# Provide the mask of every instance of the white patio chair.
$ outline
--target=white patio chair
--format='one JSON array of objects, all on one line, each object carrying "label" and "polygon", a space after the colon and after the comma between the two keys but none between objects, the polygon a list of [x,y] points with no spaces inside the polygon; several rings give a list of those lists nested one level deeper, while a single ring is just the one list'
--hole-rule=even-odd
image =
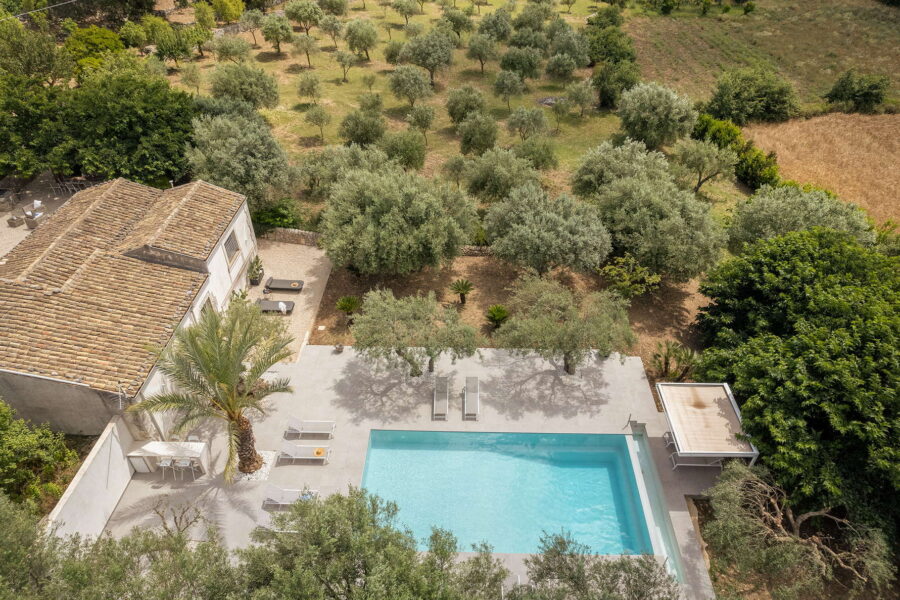
[{"label": "white patio chair", "polygon": [[329,439],[333,438],[336,427],[335,421],[313,420],[302,420],[295,417],[289,417],[285,435],[295,435],[299,437],[306,435],[324,435]]},{"label": "white patio chair", "polygon": [[319,461],[323,464],[326,464],[331,454],[331,450],[329,446],[322,446],[298,444],[287,440],[282,440],[281,449],[279,460],[306,460]]},{"label": "white patio chair", "polygon": [[192,477],[195,482],[196,478],[196,472],[199,468],[195,461],[190,458],[175,459],[174,468],[181,472],[181,479],[184,480],[184,472],[190,470]]},{"label": "white patio chair", "polygon": [[467,377],[464,394],[463,420],[478,420],[480,412],[480,385],[478,377]]},{"label": "white patio chair", "polygon": [[442,376],[436,377],[433,401],[433,407],[432,420],[447,420],[447,416],[449,405],[449,388],[448,377]]},{"label": "white patio chair", "polygon": [[265,497],[263,503],[263,508],[270,510],[284,510],[300,500],[304,500],[315,499],[319,494],[318,490],[300,489],[289,489],[270,484],[267,488]]},{"label": "white patio chair", "polygon": [[171,470],[173,475],[173,479],[175,479],[175,468],[174,459],[171,457],[162,457],[158,460],[157,464],[161,471],[161,476],[164,481],[165,479],[166,468],[167,469]]}]

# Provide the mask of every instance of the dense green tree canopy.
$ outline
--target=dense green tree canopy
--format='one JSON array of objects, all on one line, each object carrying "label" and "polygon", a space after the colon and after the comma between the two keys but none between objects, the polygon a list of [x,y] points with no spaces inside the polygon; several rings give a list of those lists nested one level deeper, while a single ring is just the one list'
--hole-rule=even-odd
[{"label": "dense green tree canopy", "polygon": [[16,19],[7,19],[0,22],[0,71],[15,75],[34,78],[51,85],[68,81],[72,74],[74,62],[69,52],[61,46],[57,45],[55,38],[50,34],[29,29]]},{"label": "dense green tree canopy", "polygon": [[365,146],[378,142],[384,135],[386,128],[386,122],[380,112],[362,109],[358,109],[348,113],[341,122],[339,129],[339,135],[346,140],[348,144],[353,144]]},{"label": "dense green tree canopy", "polygon": [[467,241],[474,214],[473,203],[460,192],[444,185],[438,185],[417,175],[393,169],[383,169],[377,172],[358,170],[345,172],[341,181],[334,185],[322,218],[323,243],[328,255],[337,265],[348,266],[361,273],[382,274],[409,274],[427,266],[435,266],[455,256],[459,247]]},{"label": "dense green tree canopy", "polygon": [[655,149],[673,142],[691,133],[698,116],[689,99],[681,96],[669,88],[653,83],[641,83],[622,93],[618,105],[618,114],[622,121],[622,129],[629,137],[643,142],[650,148]]},{"label": "dense green tree canopy", "polygon": [[464,154],[472,154],[481,155],[494,147],[496,143],[498,128],[495,120],[490,116],[482,112],[470,113],[463,121],[457,125],[457,132],[460,137],[460,151]]},{"label": "dense green tree canopy", "polygon": [[611,250],[610,236],[602,222],[597,208],[589,204],[579,202],[564,194],[552,199],[533,182],[512,190],[507,199],[491,207],[485,220],[485,228],[493,253],[500,258],[521,266],[531,268],[542,276],[554,267],[564,266],[580,271],[592,272],[598,270]]},{"label": "dense green tree canopy", "polygon": [[591,293],[578,297],[571,290],[555,280],[527,277],[516,283],[509,305],[511,316],[498,331],[496,338],[501,346],[521,354],[536,354],[550,361],[561,361],[566,374],[574,374],[576,369],[591,357],[604,358],[614,351],[623,350],[634,343],[627,312],[628,302],[616,293],[607,291]]},{"label": "dense green tree canopy", "polygon": [[456,308],[442,307],[433,294],[396,298],[390,290],[374,290],[365,295],[361,314],[355,317],[351,328],[355,342],[354,347],[364,358],[378,366],[393,368],[407,367],[411,376],[421,376],[426,369],[430,373],[434,372],[435,362],[442,354],[449,353],[453,360],[474,355],[477,349],[478,335],[474,328],[462,322]]},{"label": "dense green tree canopy", "polygon": [[890,81],[888,77],[880,75],[864,74],[857,74],[854,70],[849,70],[842,75],[824,97],[829,103],[846,106],[855,111],[862,112],[873,112],[877,106],[884,101],[890,86]]},{"label": "dense green tree canopy", "polygon": [[871,246],[875,241],[875,231],[865,211],[854,205],[846,203],[835,196],[818,189],[804,189],[795,185],[767,186],[762,187],[750,198],[739,202],[735,208],[729,231],[729,243],[733,251],[740,251],[744,246],[757,240],[775,237],[789,232],[810,229],[814,227],[825,227],[849,233],[861,243]]},{"label": "dense green tree canopy", "polygon": [[498,200],[506,198],[513,189],[526,184],[539,182],[539,175],[526,159],[517,157],[512,151],[503,149],[492,149],[469,162],[464,169],[464,179],[469,193],[483,200]]},{"label": "dense green tree canopy", "polygon": [[31,78],[20,75],[2,74],[0,78],[0,149],[0,175],[15,171],[26,178],[46,169],[49,153],[60,141],[62,131],[60,97],[67,92],[62,87],[48,87],[36,78]]},{"label": "dense green tree canopy", "polygon": [[265,107],[272,108],[278,104],[278,87],[275,78],[260,68],[249,64],[219,64],[210,76],[212,96],[221,98],[225,97],[243,101],[252,105],[256,108]]},{"label": "dense green tree canopy", "polygon": [[660,152],[648,150],[642,142],[627,139],[618,146],[610,142],[604,142],[588,151],[582,158],[571,180],[572,191],[580,197],[587,198],[599,193],[614,181],[629,177],[645,177],[649,179],[657,179],[670,180],[671,176],[665,156]]},{"label": "dense green tree canopy", "polygon": [[605,61],[596,69],[591,82],[599,95],[599,106],[607,108],[617,108],[622,93],[634,87],[640,80],[640,70],[633,61],[623,61],[619,62]]},{"label": "dense green tree canopy", "polygon": [[289,169],[286,154],[274,138],[269,127],[258,119],[252,120],[236,114],[215,116],[202,116],[194,121],[194,141],[187,151],[187,158],[194,176],[220,186],[246,195],[253,210],[260,208],[270,198],[272,191],[284,191],[289,179]]},{"label": "dense green tree canopy", "polygon": [[99,61],[105,52],[117,52],[124,49],[124,45],[116,33],[108,29],[92,25],[85,28],[79,28],[72,32],[64,43],[64,47],[76,62],[79,70]]},{"label": "dense green tree canopy", "polygon": [[712,97],[706,107],[706,111],[718,119],[730,120],[740,126],[752,121],[784,121],[797,112],[797,101],[791,84],[778,75],[774,70],[761,67],[749,67],[725,72],[719,79]]},{"label": "dense green tree canopy", "polygon": [[426,153],[425,138],[419,133],[412,130],[407,130],[388,134],[381,140],[380,145],[389,158],[405,168],[416,170],[421,169],[424,164]]},{"label": "dense green tree canopy", "polygon": [[449,90],[447,97],[446,106],[448,114],[452,123],[459,124],[471,114],[484,111],[486,105],[484,97],[481,91],[469,84]]},{"label": "dense green tree canopy", "polygon": [[540,75],[541,51],[531,47],[520,48],[512,47],[501,57],[500,66],[502,70],[516,73],[522,80],[538,78]]},{"label": "dense green tree canopy", "polygon": [[498,42],[503,42],[507,40],[512,32],[512,20],[509,12],[503,8],[497,10],[484,16],[479,23],[478,32],[491,38]]},{"label": "dense green tree canopy", "polygon": [[107,178],[124,177],[140,182],[160,185],[182,178],[187,167],[183,152],[192,134],[193,101],[188,94],[172,89],[164,79],[132,71],[91,77],[80,86],[64,94],[61,112],[62,140],[50,153],[50,165],[59,172],[92,174]]},{"label": "dense green tree canopy", "polygon": [[856,518],[883,524],[886,534],[896,533],[899,513],[896,497],[900,487],[900,417],[897,391],[900,384],[900,259],[888,257],[859,245],[850,235],[817,228],[761,241],[712,270],[700,290],[712,300],[699,319],[711,347],[703,355],[703,376],[712,381],[728,380],[742,408],[743,426],[761,452],[761,458],[794,501],[807,507],[846,506]]},{"label": "dense green tree canopy", "polygon": [[603,215],[603,221],[612,236],[614,254],[619,255],[630,254],[643,266],[677,281],[687,280],[703,272],[717,261],[724,244],[724,232],[710,214],[709,205],[696,198],[692,193],[680,189],[669,179],[649,179],[643,176],[616,180],[595,197]]}]

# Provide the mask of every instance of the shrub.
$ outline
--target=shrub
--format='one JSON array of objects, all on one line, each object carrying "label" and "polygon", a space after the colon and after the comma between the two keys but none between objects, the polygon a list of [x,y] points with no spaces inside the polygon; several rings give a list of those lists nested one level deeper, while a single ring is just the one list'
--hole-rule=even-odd
[{"label": "shrub", "polygon": [[380,146],[387,156],[405,168],[416,170],[421,169],[424,164],[426,153],[425,141],[422,135],[414,131],[409,130],[388,134],[381,140]]},{"label": "shrub", "polygon": [[553,144],[547,137],[539,136],[532,136],[512,148],[515,155],[528,161],[534,169],[543,170],[556,168],[559,164]]},{"label": "shrub", "polygon": [[387,63],[394,65],[400,64],[402,55],[405,45],[402,41],[395,40],[387,42],[384,48],[384,56]]},{"label": "shrub", "polygon": [[509,317],[509,310],[503,305],[497,304],[489,307],[486,313],[486,318],[495,329],[500,327]]},{"label": "shrub", "polygon": [[751,121],[785,121],[798,111],[797,101],[791,84],[782,78],[773,69],[760,67],[748,67],[725,72],[719,79],[712,97],[705,110],[718,119],[729,119],[738,125],[743,125]]},{"label": "shrub", "polygon": [[484,97],[481,91],[469,85],[466,85],[461,87],[450,90],[447,97],[446,106],[451,122],[458,125],[470,115],[484,111],[486,105]]},{"label": "shrub", "polygon": [[456,127],[461,139],[460,147],[462,154],[474,154],[481,155],[495,146],[498,130],[496,122],[493,118],[479,111],[470,115]]},{"label": "shrub", "polygon": [[636,64],[630,61],[623,61],[619,62],[604,62],[595,72],[592,79],[592,83],[598,94],[600,107],[613,108],[617,107],[622,93],[631,89],[640,81],[639,70]]},{"label": "shrub", "polygon": [[601,30],[591,28],[586,32],[591,60],[596,63],[607,62],[613,63],[624,62],[633,62],[637,59],[633,43],[630,37],[618,27],[611,26]]},{"label": "shrub", "polygon": [[772,152],[767,154],[758,148],[749,145],[739,154],[735,169],[736,177],[752,189],[757,189],[764,185],[777,185],[780,180],[776,154]]},{"label": "shrub", "polygon": [[829,103],[847,106],[852,110],[858,112],[873,112],[877,106],[884,101],[891,81],[886,76],[872,75],[857,75],[853,70],[849,70],[839,78],[831,89],[824,97]]},{"label": "shrub", "polygon": [[671,89],[652,83],[641,83],[623,93],[620,99],[618,113],[622,121],[622,128],[629,137],[643,142],[650,148],[657,148],[671,143],[688,134],[693,130],[697,115],[688,99],[680,96]]},{"label": "shrub", "polygon": [[660,275],[654,273],[639,264],[637,260],[631,255],[627,253],[623,256],[615,257],[600,270],[602,277],[609,283],[609,287],[624,297],[629,299],[656,290],[659,286],[661,279]]},{"label": "shrub", "polygon": [[77,454],[66,446],[64,434],[52,432],[47,426],[36,426],[15,417],[15,411],[7,404],[0,399],[0,491],[15,500],[28,500],[42,504],[47,500],[55,500],[59,496],[54,494],[55,483],[65,471],[77,464]]},{"label": "shrub", "polygon": [[299,228],[303,223],[295,202],[289,198],[284,198],[277,201],[267,203],[252,212],[252,221],[257,235],[262,235],[277,227],[282,228]]},{"label": "shrub", "polygon": [[805,190],[789,185],[775,187],[767,185],[762,187],[749,199],[739,202],[735,208],[729,231],[730,246],[733,251],[738,252],[747,244],[792,232],[805,230],[815,227],[823,227],[848,233],[864,245],[871,246],[875,243],[875,232],[865,212],[853,204],[847,204],[836,197],[820,190]]},{"label": "shrub", "polygon": [[699,361],[699,355],[694,351],[675,341],[667,340],[663,342],[657,342],[657,348],[652,357],[651,365],[657,379],[681,382],[691,377]]},{"label": "shrub", "polygon": [[336,309],[349,317],[360,310],[362,303],[359,297],[350,295],[351,296],[344,296],[338,299],[336,303]]}]

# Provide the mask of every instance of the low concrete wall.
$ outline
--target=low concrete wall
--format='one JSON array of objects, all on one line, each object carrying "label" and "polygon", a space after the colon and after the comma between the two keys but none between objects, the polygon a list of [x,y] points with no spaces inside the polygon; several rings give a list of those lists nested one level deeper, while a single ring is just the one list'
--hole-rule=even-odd
[{"label": "low concrete wall", "polygon": [[122,417],[116,416],[110,421],[53,510],[47,517],[47,524],[58,536],[75,535],[98,537],[103,532],[110,517],[131,479],[132,471],[126,455],[133,442],[133,438]]},{"label": "low concrete wall", "polygon": [[296,229],[284,228],[276,227],[262,236],[265,239],[278,242],[289,243],[317,247],[321,234],[313,232]]},{"label": "low concrete wall", "polygon": [[18,416],[34,423],[47,423],[53,430],[78,435],[100,435],[113,416],[121,413],[117,395],[96,390],[82,384],[22,373],[0,370],[0,397],[16,410]]}]

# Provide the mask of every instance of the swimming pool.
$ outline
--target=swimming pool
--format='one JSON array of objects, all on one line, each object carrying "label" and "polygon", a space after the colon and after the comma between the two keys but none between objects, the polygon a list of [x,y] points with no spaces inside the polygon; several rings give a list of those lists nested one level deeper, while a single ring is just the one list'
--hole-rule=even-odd
[{"label": "swimming pool", "polygon": [[442,432],[377,430],[371,431],[362,487],[399,505],[399,521],[411,529],[423,550],[432,526],[445,528],[456,534],[461,550],[470,550],[472,545],[486,540],[498,553],[537,553],[542,532],[554,533],[566,530],[597,554],[653,553],[625,435]]}]

